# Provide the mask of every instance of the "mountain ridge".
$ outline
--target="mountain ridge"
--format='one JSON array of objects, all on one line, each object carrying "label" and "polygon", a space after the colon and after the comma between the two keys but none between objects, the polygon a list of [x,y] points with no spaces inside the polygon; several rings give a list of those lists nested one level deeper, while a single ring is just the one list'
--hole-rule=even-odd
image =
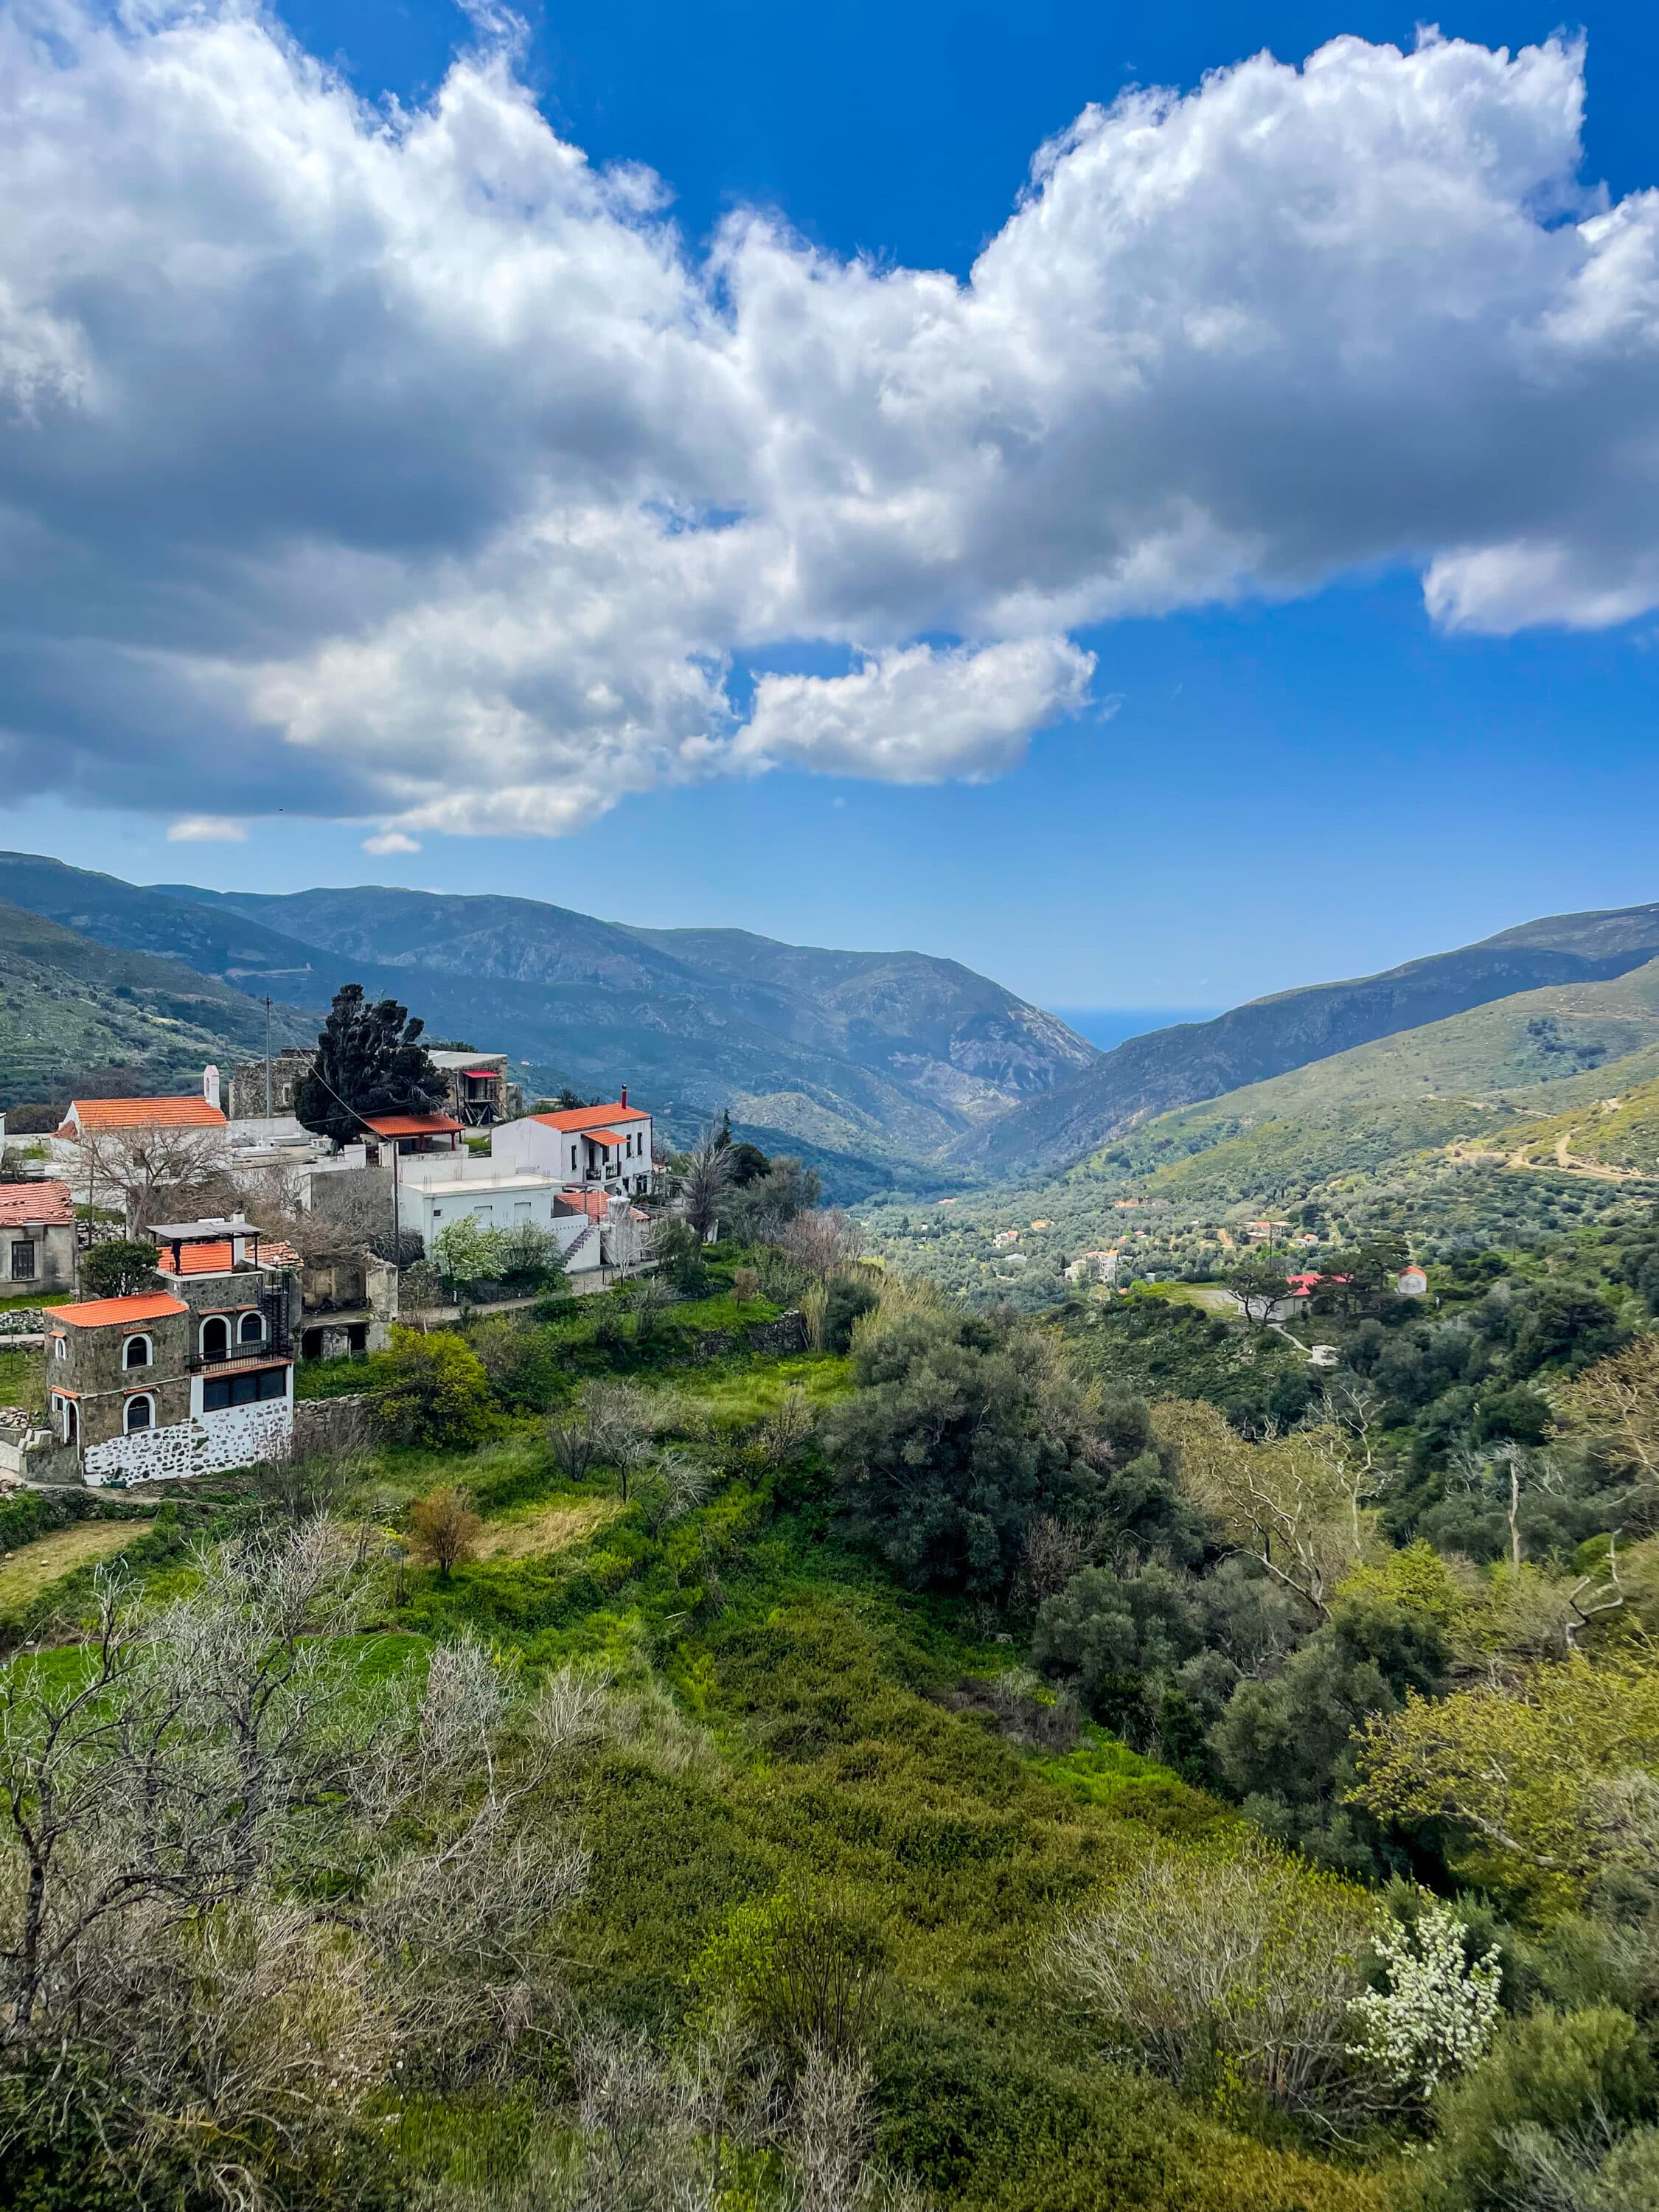
[{"label": "mountain ridge", "polygon": [[434,1036],[464,1036],[480,1048],[507,1048],[535,1089],[634,1083],[680,1138],[723,1107],[776,1142],[797,1140],[823,1162],[831,1182],[873,1162],[938,1180],[931,1164],[962,1128],[1098,1056],[1054,1018],[958,963],[912,953],[847,953],[784,945],[744,933],[637,932],[544,902],[486,896],[466,898],[372,886],[276,895],[215,892],[188,885],[137,886],[34,855],[0,853],[0,895],[100,943],[172,958],[253,996],[265,988],[319,1012],[343,981],[408,1001]]},{"label": "mountain ridge", "polygon": [[1253,1000],[1206,1024],[1182,1024],[1128,1040],[1081,1072],[954,1141],[948,1156],[957,1165],[972,1169],[997,1156],[1018,1158],[1023,1171],[1060,1171],[1147,1120],[1310,1066],[1350,1049],[1536,988],[1614,979],[1659,954],[1659,903],[1584,915],[1542,918],[1474,945],[1399,964],[1373,975],[1311,986]]}]

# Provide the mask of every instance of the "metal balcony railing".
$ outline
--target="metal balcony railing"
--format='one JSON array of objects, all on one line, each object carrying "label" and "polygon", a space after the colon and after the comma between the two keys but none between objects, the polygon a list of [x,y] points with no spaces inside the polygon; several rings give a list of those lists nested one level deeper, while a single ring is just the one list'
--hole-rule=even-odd
[{"label": "metal balcony railing", "polygon": [[287,1331],[279,1329],[254,1342],[232,1343],[221,1352],[193,1354],[188,1359],[188,1369],[193,1373],[258,1361],[292,1358],[292,1341]]}]

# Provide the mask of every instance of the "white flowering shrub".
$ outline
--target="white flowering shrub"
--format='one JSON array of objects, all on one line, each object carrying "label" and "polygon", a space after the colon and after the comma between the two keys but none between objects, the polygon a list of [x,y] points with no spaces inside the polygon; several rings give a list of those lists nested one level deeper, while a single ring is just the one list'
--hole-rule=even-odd
[{"label": "white flowering shrub", "polygon": [[1432,1905],[1420,1914],[1414,1926],[1395,1925],[1379,1933],[1376,1945],[1388,1978],[1386,1989],[1367,1990],[1350,2002],[1349,2013],[1358,2036],[1348,2047],[1352,2055],[1370,2061],[1394,2087],[1430,2093],[1442,2080],[1464,2070],[1485,2053],[1498,2024],[1501,1969],[1494,1949],[1471,1963],[1465,1953],[1466,1926],[1443,1905]]}]

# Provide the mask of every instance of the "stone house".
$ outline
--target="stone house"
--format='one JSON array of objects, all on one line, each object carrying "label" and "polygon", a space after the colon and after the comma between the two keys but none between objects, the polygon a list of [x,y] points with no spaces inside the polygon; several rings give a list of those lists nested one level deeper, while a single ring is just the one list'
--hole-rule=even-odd
[{"label": "stone house", "polygon": [[45,1179],[0,1185],[0,1298],[32,1293],[46,1295],[75,1289],[77,1265],[74,1206],[69,1186],[61,1181]]},{"label": "stone house", "polygon": [[48,1403],[53,1431],[89,1486],[118,1485],[212,1472],[287,1455],[293,1434],[293,1339],[300,1316],[299,1262],[285,1246],[262,1255],[260,1233],[239,1216],[155,1228],[161,1289],[133,1297],[82,1302],[49,1310],[45,1353]]},{"label": "stone house", "polygon": [[396,1267],[368,1250],[345,1251],[306,1259],[300,1276],[303,1318],[299,1341],[302,1360],[337,1358],[390,1348],[392,1327],[398,1318],[398,1275]]},{"label": "stone house", "polygon": [[[310,1073],[316,1057],[316,1047],[287,1047],[267,1060],[262,1057],[240,1063],[232,1069],[225,1089],[225,1106],[232,1121],[293,1115],[299,1084]],[[270,1079],[267,1104],[267,1073]]]}]

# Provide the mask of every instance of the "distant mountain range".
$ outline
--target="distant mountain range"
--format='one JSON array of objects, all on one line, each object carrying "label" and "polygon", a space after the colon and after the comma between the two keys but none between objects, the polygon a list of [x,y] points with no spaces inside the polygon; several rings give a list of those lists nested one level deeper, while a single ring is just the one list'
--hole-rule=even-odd
[{"label": "distant mountain range", "polygon": [[1058,1170],[1096,1152],[1156,1115],[1256,1084],[1369,1042],[1435,1023],[1472,1008],[1551,985],[1595,981],[1622,975],[1659,955],[1659,904],[1553,918],[1523,925],[1468,947],[1407,963],[1374,976],[1301,988],[1249,1003],[1207,1023],[1182,1024],[1131,1039],[1038,1096],[1022,1101],[994,1122],[967,1130],[951,1144],[949,1158],[960,1166],[992,1170],[1014,1163],[1021,1171]]},{"label": "distant mountain range", "polygon": [[[348,979],[401,999],[425,1019],[430,1035],[511,1053],[532,1089],[609,1090],[628,1080],[682,1136],[723,1107],[763,1140],[786,1144],[818,1162],[843,1196],[896,1179],[924,1181],[957,1135],[1099,1058],[1097,1050],[1054,1018],[958,963],[910,953],[856,953],[786,945],[738,931],[634,931],[534,900],[455,897],[374,887],[269,896],[220,894],[183,884],[143,888],[31,854],[0,854],[0,898],[109,949],[165,957],[228,1009],[224,1036],[245,1043],[228,1005],[270,993],[283,1009],[283,1029],[313,1030],[334,988]],[[9,1096],[23,1095],[0,1067]]]},{"label": "distant mountain range", "polygon": [[[1653,1016],[1640,987],[1571,1012],[1574,992],[1630,975],[1659,957],[1659,904],[1548,918],[1365,978],[1279,993],[1206,1021],[1176,1024],[1100,1052],[1055,1018],[957,963],[907,952],[851,952],[785,945],[740,931],[633,929],[533,900],[362,887],[260,896],[180,884],[141,887],[39,856],[0,853],[0,1104],[111,1068],[186,1068],[208,1049],[242,1057],[262,1045],[267,991],[278,1042],[313,1033],[334,989],[348,980],[404,1000],[437,1037],[510,1053],[532,1090],[608,1091],[626,1079],[681,1138],[722,1108],[763,1143],[787,1145],[822,1165],[836,1195],[1059,1170],[1115,1146],[1155,1166],[1136,1133],[1156,1131],[1164,1161],[1241,1139],[1276,1109],[1232,1096],[1330,1062],[1336,1090],[1314,1081],[1310,1099],[1358,1085],[1368,1097],[1417,1101],[1425,1133],[1453,1115],[1452,1097],[1618,1059],[1648,1044]],[[1515,1017],[1370,1063],[1350,1066],[1356,1050],[1504,1005]],[[1523,994],[1565,991],[1567,1000],[1522,1013]],[[116,952],[148,966],[100,968]],[[1194,1109],[1179,1127],[1160,1119]]]}]

